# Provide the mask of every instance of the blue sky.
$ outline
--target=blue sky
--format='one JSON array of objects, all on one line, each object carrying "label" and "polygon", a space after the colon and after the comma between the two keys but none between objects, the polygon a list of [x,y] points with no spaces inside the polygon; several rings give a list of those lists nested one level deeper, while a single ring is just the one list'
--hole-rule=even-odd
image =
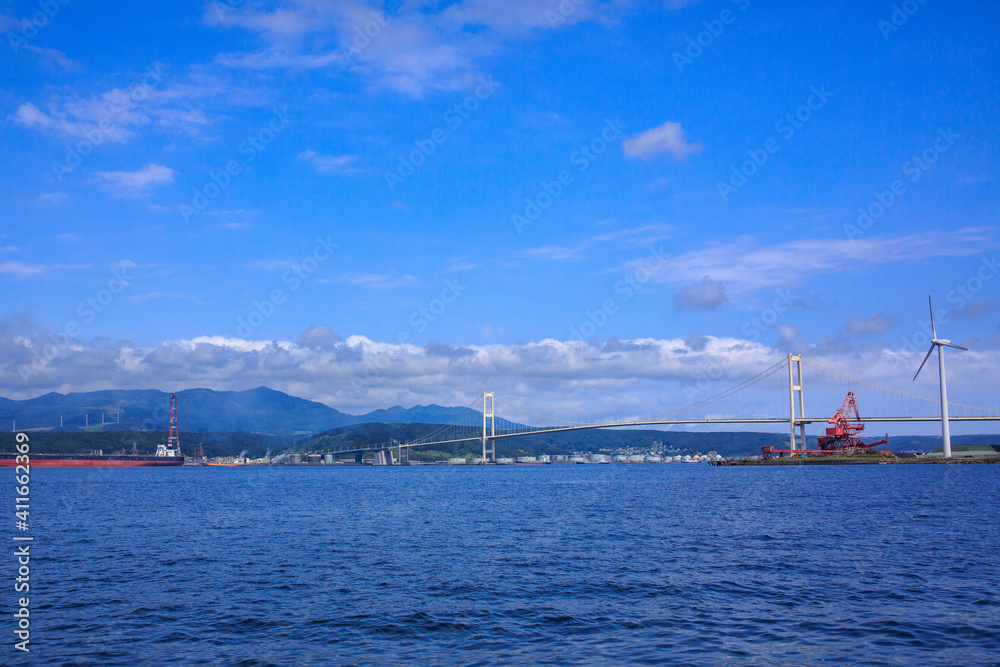
[{"label": "blue sky", "polygon": [[[455,404],[490,383],[557,407],[568,392],[629,395],[608,410],[654,410],[720,358],[729,379],[792,350],[865,376],[886,363],[879,381],[908,389],[928,294],[950,311],[942,333],[974,349],[952,366],[968,400],[997,403],[988,376],[998,371],[1000,280],[992,281],[998,242],[997,7],[912,2],[895,14],[893,3],[842,3],[824,8],[740,2],[328,2],[92,3],[0,2],[0,131],[6,151],[0,166],[0,325],[8,360],[0,376],[0,395],[15,397],[116,386],[273,386],[351,411],[427,401]],[[609,350],[609,338],[658,349],[659,379],[630,376],[629,353]],[[600,354],[623,360],[617,381],[592,361]],[[37,359],[54,332],[68,333],[50,359]],[[364,358],[381,353],[392,370],[365,371]]]}]

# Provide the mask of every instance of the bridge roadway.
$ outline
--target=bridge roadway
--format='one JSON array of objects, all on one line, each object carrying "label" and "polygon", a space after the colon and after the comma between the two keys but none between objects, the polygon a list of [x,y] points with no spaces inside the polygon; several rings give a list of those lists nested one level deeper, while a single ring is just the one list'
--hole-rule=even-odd
[{"label": "bridge roadway", "polygon": [[[622,428],[642,426],[680,425],[695,424],[774,424],[789,425],[789,418],[763,418],[759,419],[660,420],[621,422],[548,428],[541,428],[537,430],[502,433],[486,436],[490,440],[562,432],[598,429],[603,428]],[[401,443],[390,447],[385,445],[327,452],[335,456],[354,455],[372,452],[468,442],[479,442],[484,439],[480,433],[474,436],[444,440],[413,443]],[[896,422],[940,422],[942,418],[938,417],[875,417],[863,418],[857,421],[869,423]],[[1000,421],[999,417],[949,417],[949,422]],[[829,417],[821,418],[795,418],[795,424],[829,423]]]}]

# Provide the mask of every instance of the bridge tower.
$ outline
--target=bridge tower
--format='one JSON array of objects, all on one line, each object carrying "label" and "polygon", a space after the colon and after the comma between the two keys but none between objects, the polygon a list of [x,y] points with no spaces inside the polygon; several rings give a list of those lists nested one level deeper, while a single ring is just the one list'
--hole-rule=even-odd
[{"label": "bridge tower", "polygon": [[[495,405],[493,392],[489,392],[483,391],[483,421],[482,442],[483,454],[482,458],[485,463],[488,453],[491,460],[495,462]],[[489,449],[487,449],[487,442],[488,436],[490,445]],[[489,434],[488,431],[488,422],[489,424]]]},{"label": "bridge tower", "polygon": [[[788,368],[790,415],[789,419],[790,433],[790,450],[796,450],[796,423],[799,427],[802,449],[806,449],[805,422],[805,415],[803,395],[803,384],[802,361],[801,355],[794,355],[788,353]],[[798,396],[798,419],[796,415],[796,392]],[[793,374],[794,369],[797,369],[797,385]]]}]

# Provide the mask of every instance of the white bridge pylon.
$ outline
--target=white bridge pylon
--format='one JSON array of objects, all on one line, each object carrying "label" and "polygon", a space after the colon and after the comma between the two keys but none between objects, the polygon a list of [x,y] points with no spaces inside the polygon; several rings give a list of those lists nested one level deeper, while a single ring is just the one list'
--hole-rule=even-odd
[{"label": "white bridge pylon", "polygon": [[[418,439],[393,445],[394,448],[431,447],[465,442],[482,441],[483,460],[496,460],[495,440],[538,434],[605,428],[702,424],[788,424],[791,450],[805,449],[805,425],[817,422],[827,423],[849,390],[853,392],[863,410],[860,421],[872,423],[941,421],[941,404],[939,400],[899,391],[844,374],[803,359],[801,355],[790,355],[754,376],[728,389],[673,411],[645,418],[591,422],[571,421],[545,416],[507,402],[487,390],[466,407],[460,417]],[[1000,421],[1000,409],[979,407],[949,402],[950,421]],[[807,393],[812,414],[807,417],[805,401]]]}]

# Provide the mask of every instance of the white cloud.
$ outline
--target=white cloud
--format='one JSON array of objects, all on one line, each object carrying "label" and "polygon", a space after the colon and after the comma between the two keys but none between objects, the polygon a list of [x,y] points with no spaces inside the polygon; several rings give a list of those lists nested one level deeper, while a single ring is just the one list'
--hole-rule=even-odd
[{"label": "white cloud", "polygon": [[681,312],[695,310],[701,311],[712,310],[721,306],[728,302],[724,283],[710,280],[706,277],[700,281],[684,287],[675,295],[674,300],[676,309]]},{"label": "white cloud", "polygon": [[227,66],[255,68],[334,68],[347,70],[418,98],[428,89],[457,89],[475,79],[475,61],[490,55],[507,46],[509,41],[587,21],[613,22],[632,7],[632,2],[601,2],[597,0],[577,0],[541,5],[533,0],[470,0],[460,3],[405,3],[395,15],[387,15],[364,0],[343,0],[336,2],[318,2],[314,0],[290,0],[277,7],[246,3],[218,11],[219,2],[207,4],[203,17],[205,24],[222,27],[238,27],[259,35],[267,45],[259,51],[229,53],[218,60]]},{"label": "white cloud", "polygon": [[864,338],[876,336],[900,324],[899,320],[888,316],[884,314],[876,314],[864,319],[853,316],[850,319],[848,324],[842,329],[842,333],[852,336]]},{"label": "white cloud", "polygon": [[585,245],[581,245],[574,248],[570,248],[562,246],[547,246],[528,249],[516,253],[518,257],[534,258],[544,260],[555,260],[580,259]]},{"label": "white cloud", "polygon": [[63,201],[69,198],[69,195],[64,193],[44,193],[34,197],[33,200],[49,203]]},{"label": "white cloud", "polygon": [[[30,102],[19,105],[11,119],[16,123],[26,128],[48,131],[65,136],[74,138],[91,136],[100,136],[102,141],[121,142],[136,135],[134,131],[125,128],[122,124],[108,123],[106,117],[100,114],[92,115],[85,119],[78,113],[72,113],[53,108],[47,113]],[[102,121],[105,127],[100,129]]]},{"label": "white cloud", "polygon": [[61,51],[29,45],[22,45],[21,48],[35,54],[46,63],[50,63],[66,71],[73,71],[81,68],[80,63],[67,57],[65,53]]},{"label": "white cloud", "polygon": [[22,278],[27,277],[44,274],[46,271],[46,266],[34,264],[29,264],[21,262],[2,262],[0,265],[0,274],[7,274]]},{"label": "white cloud", "polygon": [[260,104],[261,100],[229,81],[196,71],[184,78],[174,75],[168,79],[163,65],[155,64],[145,72],[138,75],[130,86],[97,92],[70,89],[57,91],[46,103],[24,102],[8,118],[23,127],[75,139],[88,138],[95,144],[125,142],[138,136],[139,132],[153,128],[166,132],[176,132],[191,136],[203,136],[205,130],[212,122],[203,106],[214,100],[224,100],[229,106],[243,104]]},{"label": "white cloud", "polygon": [[669,120],[663,124],[623,141],[623,147],[625,154],[631,157],[648,157],[663,153],[669,153],[679,160],[686,158],[689,154],[702,151],[702,144],[691,144],[687,142],[684,132],[680,124]]},{"label": "white cloud", "polygon": [[950,319],[970,319],[992,314],[1000,311],[1000,300],[994,300],[990,301],[984,301],[973,303],[966,307],[959,309],[950,311],[949,316]]},{"label": "white cloud", "polygon": [[316,282],[339,283],[344,283],[372,289],[390,289],[407,286],[419,282],[414,276],[407,274],[400,276],[386,274],[368,273],[363,273],[359,274],[346,274],[330,279],[320,279]]},{"label": "white cloud", "polygon": [[[642,225],[604,232],[581,240],[572,246],[551,245],[525,249],[513,254],[516,259],[532,259],[547,261],[582,259],[589,248],[596,246],[603,251],[625,249],[631,249],[637,247],[648,247],[671,236],[672,232],[669,225],[656,223]],[[614,222],[600,223],[600,227],[606,227]]]},{"label": "white cloud", "polygon": [[246,268],[269,271],[283,271],[296,268],[296,262],[289,260],[256,260],[246,264]]},{"label": "white cloud", "polygon": [[304,161],[310,164],[318,173],[325,174],[332,174],[355,173],[361,170],[351,166],[357,159],[358,155],[321,155],[311,150],[307,150],[300,153],[297,158],[300,161]]},{"label": "white cloud", "polygon": [[173,292],[151,291],[145,293],[134,295],[129,295],[124,297],[126,301],[135,302],[141,302],[156,299],[177,299],[195,301],[194,297],[188,294]]},{"label": "white cloud", "polygon": [[[784,287],[799,282],[809,275],[843,271],[843,267],[855,262],[869,263],[875,258],[882,264],[908,262],[937,257],[969,257],[1000,246],[1000,239],[995,228],[981,227],[894,237],[874,237],[863,239],[826,238],[804,239],[764,247],[751,238],[744,238],[735,242],[680,254],[669,259],[653,276],[653,282],[683,285],[698,281],[707,276],[713,280],[725,283],[730,293],[757,289]],[[642,266],[644,259],[627,262],[625,268],[632,269]]]},{"label": "white cloud", "polygon": [[107,172],[99,172],[98,176],[106,187],[116,196],[131,197],[147,195],[149,190],[156,186],[172,183],[176,172],[167,167],[151,163],[134,172],[123,171]]},{"label": "white cloud", "polygon": [[118,260],[110,263],[109,266],[112,268],[122,269],[127,268],[150,268],[156,266],[156,263],[144,264],[139,264],[129,259],[125,259],[123,260]]},{"label": "white cloud", "polygon": [[5,274],[12,275],[19,278],[26,278],[46,274],[51,270],[76,270],[90,268],[90,265],[76,265],[54,264],[47,265],[41,264],[33,264],[14,261],[0,263],[0,274]]},{"label": "white cloud", "polygon": [[654,223],[598,234],[592,240],[599,243],[616,242],[634,246],[647,246],[673,236],[673,229],[669,224]]},{"label": "white cloud", "polygon": [[[581,420],[650,417],[706,399],[761,372],[784,358],[783,350],[736,338],[642,339],[595,342],[544,340],[519,344],[451,346],[439,343],[423,346],[382,343],[357,335],[343,340],[324,327],[313,327],[298,341],[251,341],[217,336],[161,342],[154,347],[79,341],[58,349],[53,358],[35,353],[50,343],[45,331],[33,336],[0,336],[0,395],[19,399],[44,393],[120,388],[206,387],[225,391],[267,386],[354,413],[401,404],[468,405],[486,387],[502,400],[554,417]],[[875,345],[857,348],[813,345],[801,341],[799,331],[789,330],[785,338],[807,346],[801,350],[809,361],[891,387],[934,397],[937,377],[910,382],[924,350],[888,350]],[[955,401],[981,405],[983,396],[994,396],[994,379],[1000,368],[1000,350],[954,354],[949,363]],[[834,413],[844,395],[838,384],[826,392],[814,375],[806,377],[810,405],[822,418]],[[774,410],[787,410],[787,376],[778,373],[760,388],[774,393]],[[740,401],[705,410],[706,414],[764,409]],[[37,368],[23,378],[20,369],[37,359]]]}]

